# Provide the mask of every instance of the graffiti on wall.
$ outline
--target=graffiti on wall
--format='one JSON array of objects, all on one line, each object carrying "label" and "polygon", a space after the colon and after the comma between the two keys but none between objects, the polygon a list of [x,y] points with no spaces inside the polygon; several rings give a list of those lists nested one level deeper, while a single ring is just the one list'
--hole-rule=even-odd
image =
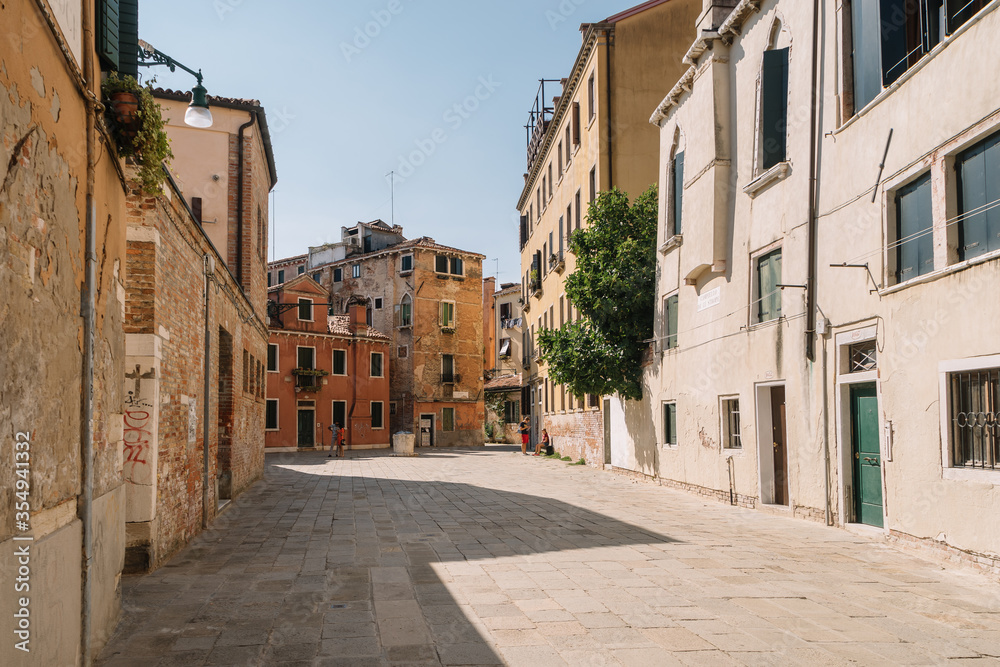
[{"label": "graffiti on wall", "polygon": [[150,464],[150,454],[154,436],[154,406],[151,398],[155,390],[156,369],[150,369],[143,373],[141,366],[136,364],[134,371],[125,374],[126,381],[133,386],[126,391],[124,421],[124,470],[126,479],[134,483],[144,483],[138,478],[147,476],[138,471],[136,467],[145,468]]}]

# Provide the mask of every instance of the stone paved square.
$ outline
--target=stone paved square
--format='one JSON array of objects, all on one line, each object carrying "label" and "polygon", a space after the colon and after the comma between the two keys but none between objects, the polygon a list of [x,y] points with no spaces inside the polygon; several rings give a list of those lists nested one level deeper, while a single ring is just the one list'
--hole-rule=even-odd
[{"label": "stone paved square", "polygon": [[123,579],[124,611],[117,633],[102,655],[101,665],[525,665],[883,665],[1000,664],[1000,584],[980,573],[951,567],[839,529],[705,501],[691,495],[587,468],[520,455],[503,446],[472,450],[422,450],[419,457],[399,458],[383,453],[353,453],[349,458],[331,460],[320,454],[268,455],[266,476],[205,532],[154,574]]}]

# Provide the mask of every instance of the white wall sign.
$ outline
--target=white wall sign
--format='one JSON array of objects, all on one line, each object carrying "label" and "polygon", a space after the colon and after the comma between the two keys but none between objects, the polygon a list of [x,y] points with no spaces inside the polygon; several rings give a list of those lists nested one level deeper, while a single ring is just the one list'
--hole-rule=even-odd
[{"label": "white wall sign", "polygon": [[82,64],[82,2],[78,0],[50,0],[49,4],[70,49],[77,61],[78,65]]},{"label": "white wall sign", "polygon": [[698,301],[698,313],[718,305],[721,303],[721,287],[709,291],[699,296]]}]

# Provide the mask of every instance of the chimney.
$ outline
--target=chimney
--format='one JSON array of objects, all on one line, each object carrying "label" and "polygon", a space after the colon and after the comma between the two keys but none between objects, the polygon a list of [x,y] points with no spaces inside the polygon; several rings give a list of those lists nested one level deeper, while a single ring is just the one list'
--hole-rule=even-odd
[{"label": "chimney", "polygon": [[349,322],[352,333],[363,333],[367,331],[367,312],[366,307],[362,304],[351,304],[349,307]]},{"label": "chimney", "polygon": [[717,30],[728,17],[734,8],[739,4],[739,0],[703,0],[703,11],[698,21],[698,33]]}]

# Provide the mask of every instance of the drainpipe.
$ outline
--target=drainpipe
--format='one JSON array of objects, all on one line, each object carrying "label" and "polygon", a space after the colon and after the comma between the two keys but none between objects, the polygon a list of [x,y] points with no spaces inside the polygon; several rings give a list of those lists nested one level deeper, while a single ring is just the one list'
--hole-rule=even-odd
[{"label": "drainpipe", "polygon": [[210,425],[209,427],[211,379],[211,339],[210,316],[210,292],[214,271],[214,262],[211,256],[206,254],[204,258],[203,272],[205,276],[204,329],[204,375],[203,398],[203,501],[202,524],[203,529],[208,529],[209,519]]},{"label": "drainpipe", "polygon": [[94,0],[83,0],[84,72],[89,99],[85,99],[86,114],[86,204],[85,239],[85,283],[81,301],[81,311],[83,322],[83,351],[81,425],[82,450],[81,455],[83,481],[80,514],[83,532],[81,649],[84,666],[91,666],[92,604],[92,566],[94,555],[93,499],[94,491],[94,365],[96,293],[96,215],[95,185],[96,179],[96,107],[98,79],[95,57],[96,50],[94,38]]},{"label": "drainpipe", "polygon": [[806,354],[807,359],[813,363],[816,359],[816,314],[817,242],[816,219],[817,201],[817,160],[819,139],[817,129],[818,97],[817,84],[820,0],[814,0],[812,47],[812,74],[810,121],[810,147],[808,209],[808,260]]},{"label": "drainpipe", "polygon": [[256,112],[250,112],[250,120],[239,127],[238,134],[238,183],[237,206],[237,230],[236,269],[237,280],[242,290],[247,291],[243,286],[243,246],[244,212],[243,200],[244,194],[244,132],[255,124],[257,117]]},{"label": "drainpipe", "polygon": [[830,477],[830,465],[829,426],[828,379],[827,375],[828,371],[828,348],[824,339],[821,346],[822,351],[823,413],[823,439],[825,466],[824,472],[825,492],[825,517],[827,526],[831,526],[831,507],[830,486],[831,482]]}]

